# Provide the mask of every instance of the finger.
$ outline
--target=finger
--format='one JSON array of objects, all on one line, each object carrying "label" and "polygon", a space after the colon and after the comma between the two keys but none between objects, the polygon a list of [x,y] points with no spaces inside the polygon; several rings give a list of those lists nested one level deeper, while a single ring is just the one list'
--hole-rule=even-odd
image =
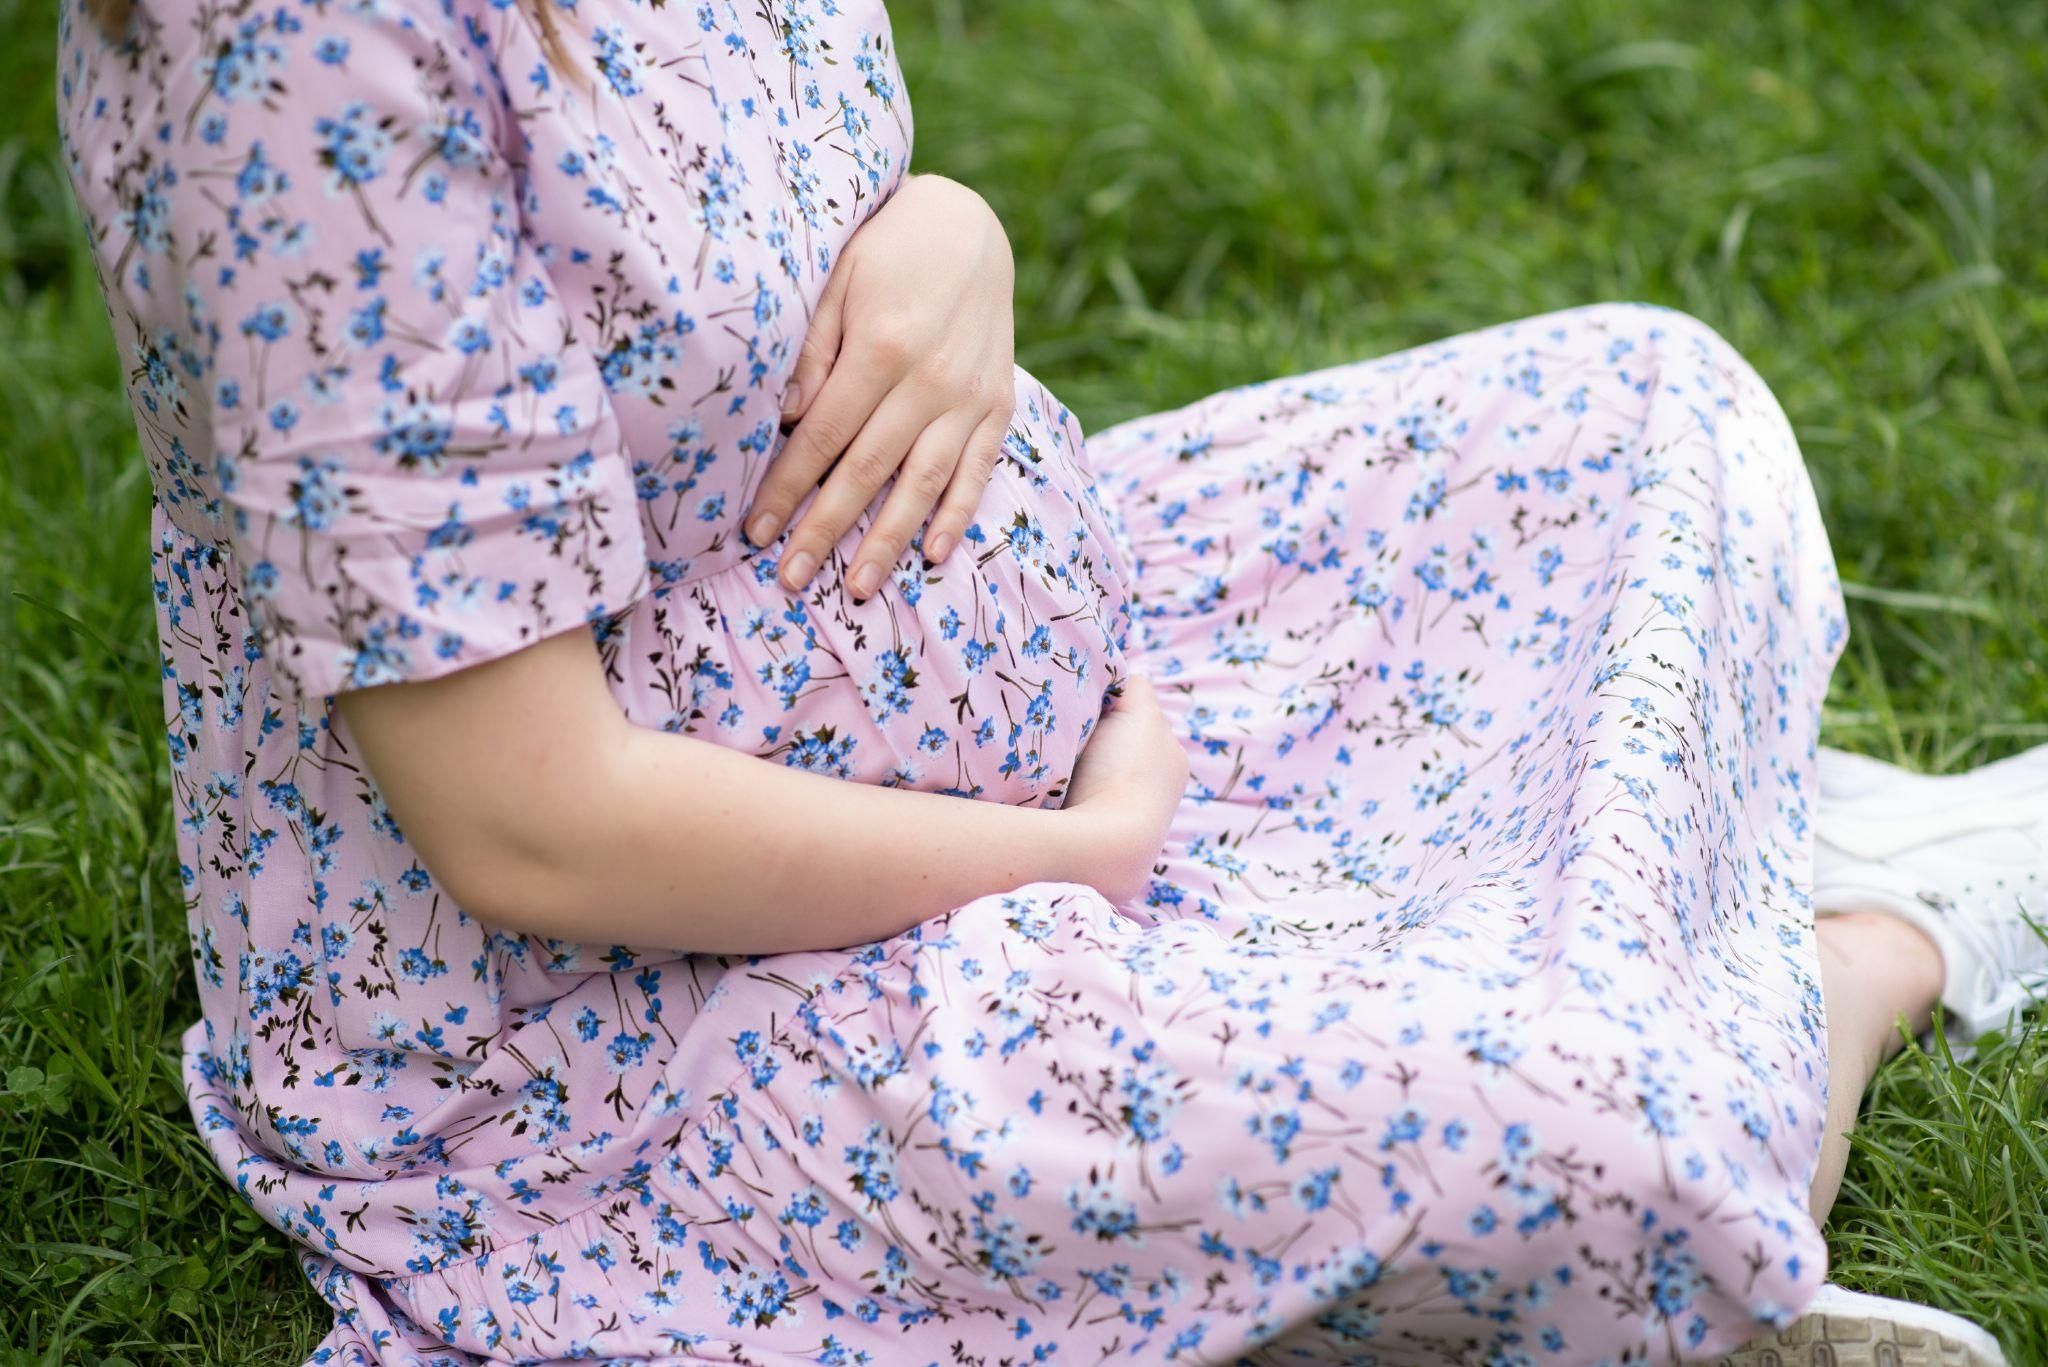
[{"label": "finger", "polygon": [[1156,714],[1161,710],[1156,690],[1147,675],[1131,669],[1123,676],[1121,694],[1117,703],[1117,708],[1132,707],[1134,716],[1149,712]]},{"label": "finger", "polygon": [[878,590],[912,538],[956,476],[956,465],[962,461],[964,440],[968,433],[964,421],[944,417],[924,428],[895,476],[895,483],[857,549],[847,583],[857,601],[864,600]]},{"label": "finger", "polygon": [[973,518],[999,460],[1008,429],[1009,408],[1005,405],[985,418],[972,432],[925,537],[923,550],[926,561],[935,565],[943,562],[959,542]]},{"label": "finger", "polygon": [[840,349],[843,333],[844,305],[852,266],[844,255],[831,272],[807,328],[796,365],[780,401],[783,425],[789,425],[801,419],[824,388]]},{"label": "finger", "polygon": [[[804,588],[827,555],[897,469],[933,415],[900,389],[879,407],[835,465],[802,519],[791,531],[781,565],[780,580],[790,592]],[[830,386],[821,401],[832,396]]]},{"label": "finger", "polygon": [[818,396],[769,467],[751,503],[744,525],[748,541],[757,546],[769,544],[787,523],[794,510],[850,447],[888,391],[857,366],[836,366]]}]

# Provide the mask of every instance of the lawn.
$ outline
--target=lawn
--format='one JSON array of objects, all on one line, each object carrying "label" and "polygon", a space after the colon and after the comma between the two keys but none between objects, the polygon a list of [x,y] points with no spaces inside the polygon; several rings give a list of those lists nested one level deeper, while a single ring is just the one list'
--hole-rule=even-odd
[{"label": "lawn", "polygon": [[[1240,381],[1375,353],[1510,317],[1603,297],[1652,299],[1704,316],[1742,348],[1777,389],[1805,444],[1850,592],[1854,636],[1826,711],[1830,739],[1932,769],[1954,769],[2048,738],[2048,5],[1998,0],[1783,0],[898,0],[895,22],[918,112],[917,166],[969,181],[996,203],[1017,245],[1019,357],[1097,426]],[[50,0],[0,1],[0,389],[0,965],[0,1362],[297,1363],[325,1318],[278,1237],[237,1206],[190,1131],[175,1078],[175,1035],[193,1013],[158,709],[147,553],[148,489],[52,136]],[[1967,1067],[1911,1050],[1882,1076],[1831,1235],[1839,1280],[1932,1301],[1985,1319],[2022,1364],[2048,1361],[2048,1043],[1991,1047]]]}]

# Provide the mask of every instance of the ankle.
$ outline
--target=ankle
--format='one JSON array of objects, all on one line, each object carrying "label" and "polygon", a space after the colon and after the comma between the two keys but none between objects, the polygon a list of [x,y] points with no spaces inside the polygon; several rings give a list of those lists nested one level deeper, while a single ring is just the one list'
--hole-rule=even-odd
[{"label": "ankle", "polygon": [[1942,949],[1923,929],[1904,917],[1878,906],[1836,909],[1816,922],[1824,953],[1829,953],[1862,995],[1892,1007],[1891,1016],[1903,1015],[1915,1032],[1926,1027],[1938,1005],[1947,979]]}]

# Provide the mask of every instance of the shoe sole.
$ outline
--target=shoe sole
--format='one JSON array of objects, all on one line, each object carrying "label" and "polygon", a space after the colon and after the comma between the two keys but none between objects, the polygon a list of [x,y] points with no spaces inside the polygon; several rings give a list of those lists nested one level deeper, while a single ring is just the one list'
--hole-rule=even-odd
[{"label": "shoe sole", "polygon": [[[1890,1313],[1854,1313],[1807,1315],[1774,1336],[1772,1342],[1750,1345],[1709,1361],[1712,1367],[2010,1367],[1998,1347],[1971,1341],[1982,1333],[1963,1322],[1971,1337],[1944,1333],[1933,1327],[1905,1322]],[[1952,1318],[1933,1311],[1929,1317]]]}]

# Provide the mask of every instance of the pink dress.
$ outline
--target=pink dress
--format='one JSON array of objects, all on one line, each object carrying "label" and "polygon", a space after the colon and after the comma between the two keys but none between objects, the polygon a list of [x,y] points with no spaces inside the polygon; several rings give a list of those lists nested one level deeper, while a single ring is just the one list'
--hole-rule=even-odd
[{"label": "pink dress", "polygon": [[[1095,437],[1030,379],[969,544],[936,571],[912,552],[876,600],[851,603],[836,560],[801,598],[774,585],[777,547],[749,547],[738,517],[779,445],[778,397],[835,257],[906,172],[910,114],[878,0],[720,0],[564,8],[565,76],[514,2],[371,0],[269,8],[145,0],[142,45],[112,45],[66,0],[61,117],[157,495],[155,569],[167,727],[201,1017],[185,1038],[192,1112],[230,1181],[292,1240],[336,1321],[315,1363],[701,1359],[732,1363],[1588,1363],[1704,1355],[1794,1313],[1823,1279],[1825,1250],[1806,1208],[1827,1075],[1807,883],[1817,709],[1845,630],[1828,548],[1787,422],[1753,371],[1704,325],[1656,308],[1591,307],[1214,398]],[[743,959],[509,936],[465,915],[410,849],[329,706],[337,690],[446,673],[579,628],[594,631],[631,720],[845,778],[1011,803],[1055,803],[1110,689],[1132,668],[1158,679],[1195,775],[1147,895],[1121,907],[1080,886],[1024,886],[858,948]]]}]

